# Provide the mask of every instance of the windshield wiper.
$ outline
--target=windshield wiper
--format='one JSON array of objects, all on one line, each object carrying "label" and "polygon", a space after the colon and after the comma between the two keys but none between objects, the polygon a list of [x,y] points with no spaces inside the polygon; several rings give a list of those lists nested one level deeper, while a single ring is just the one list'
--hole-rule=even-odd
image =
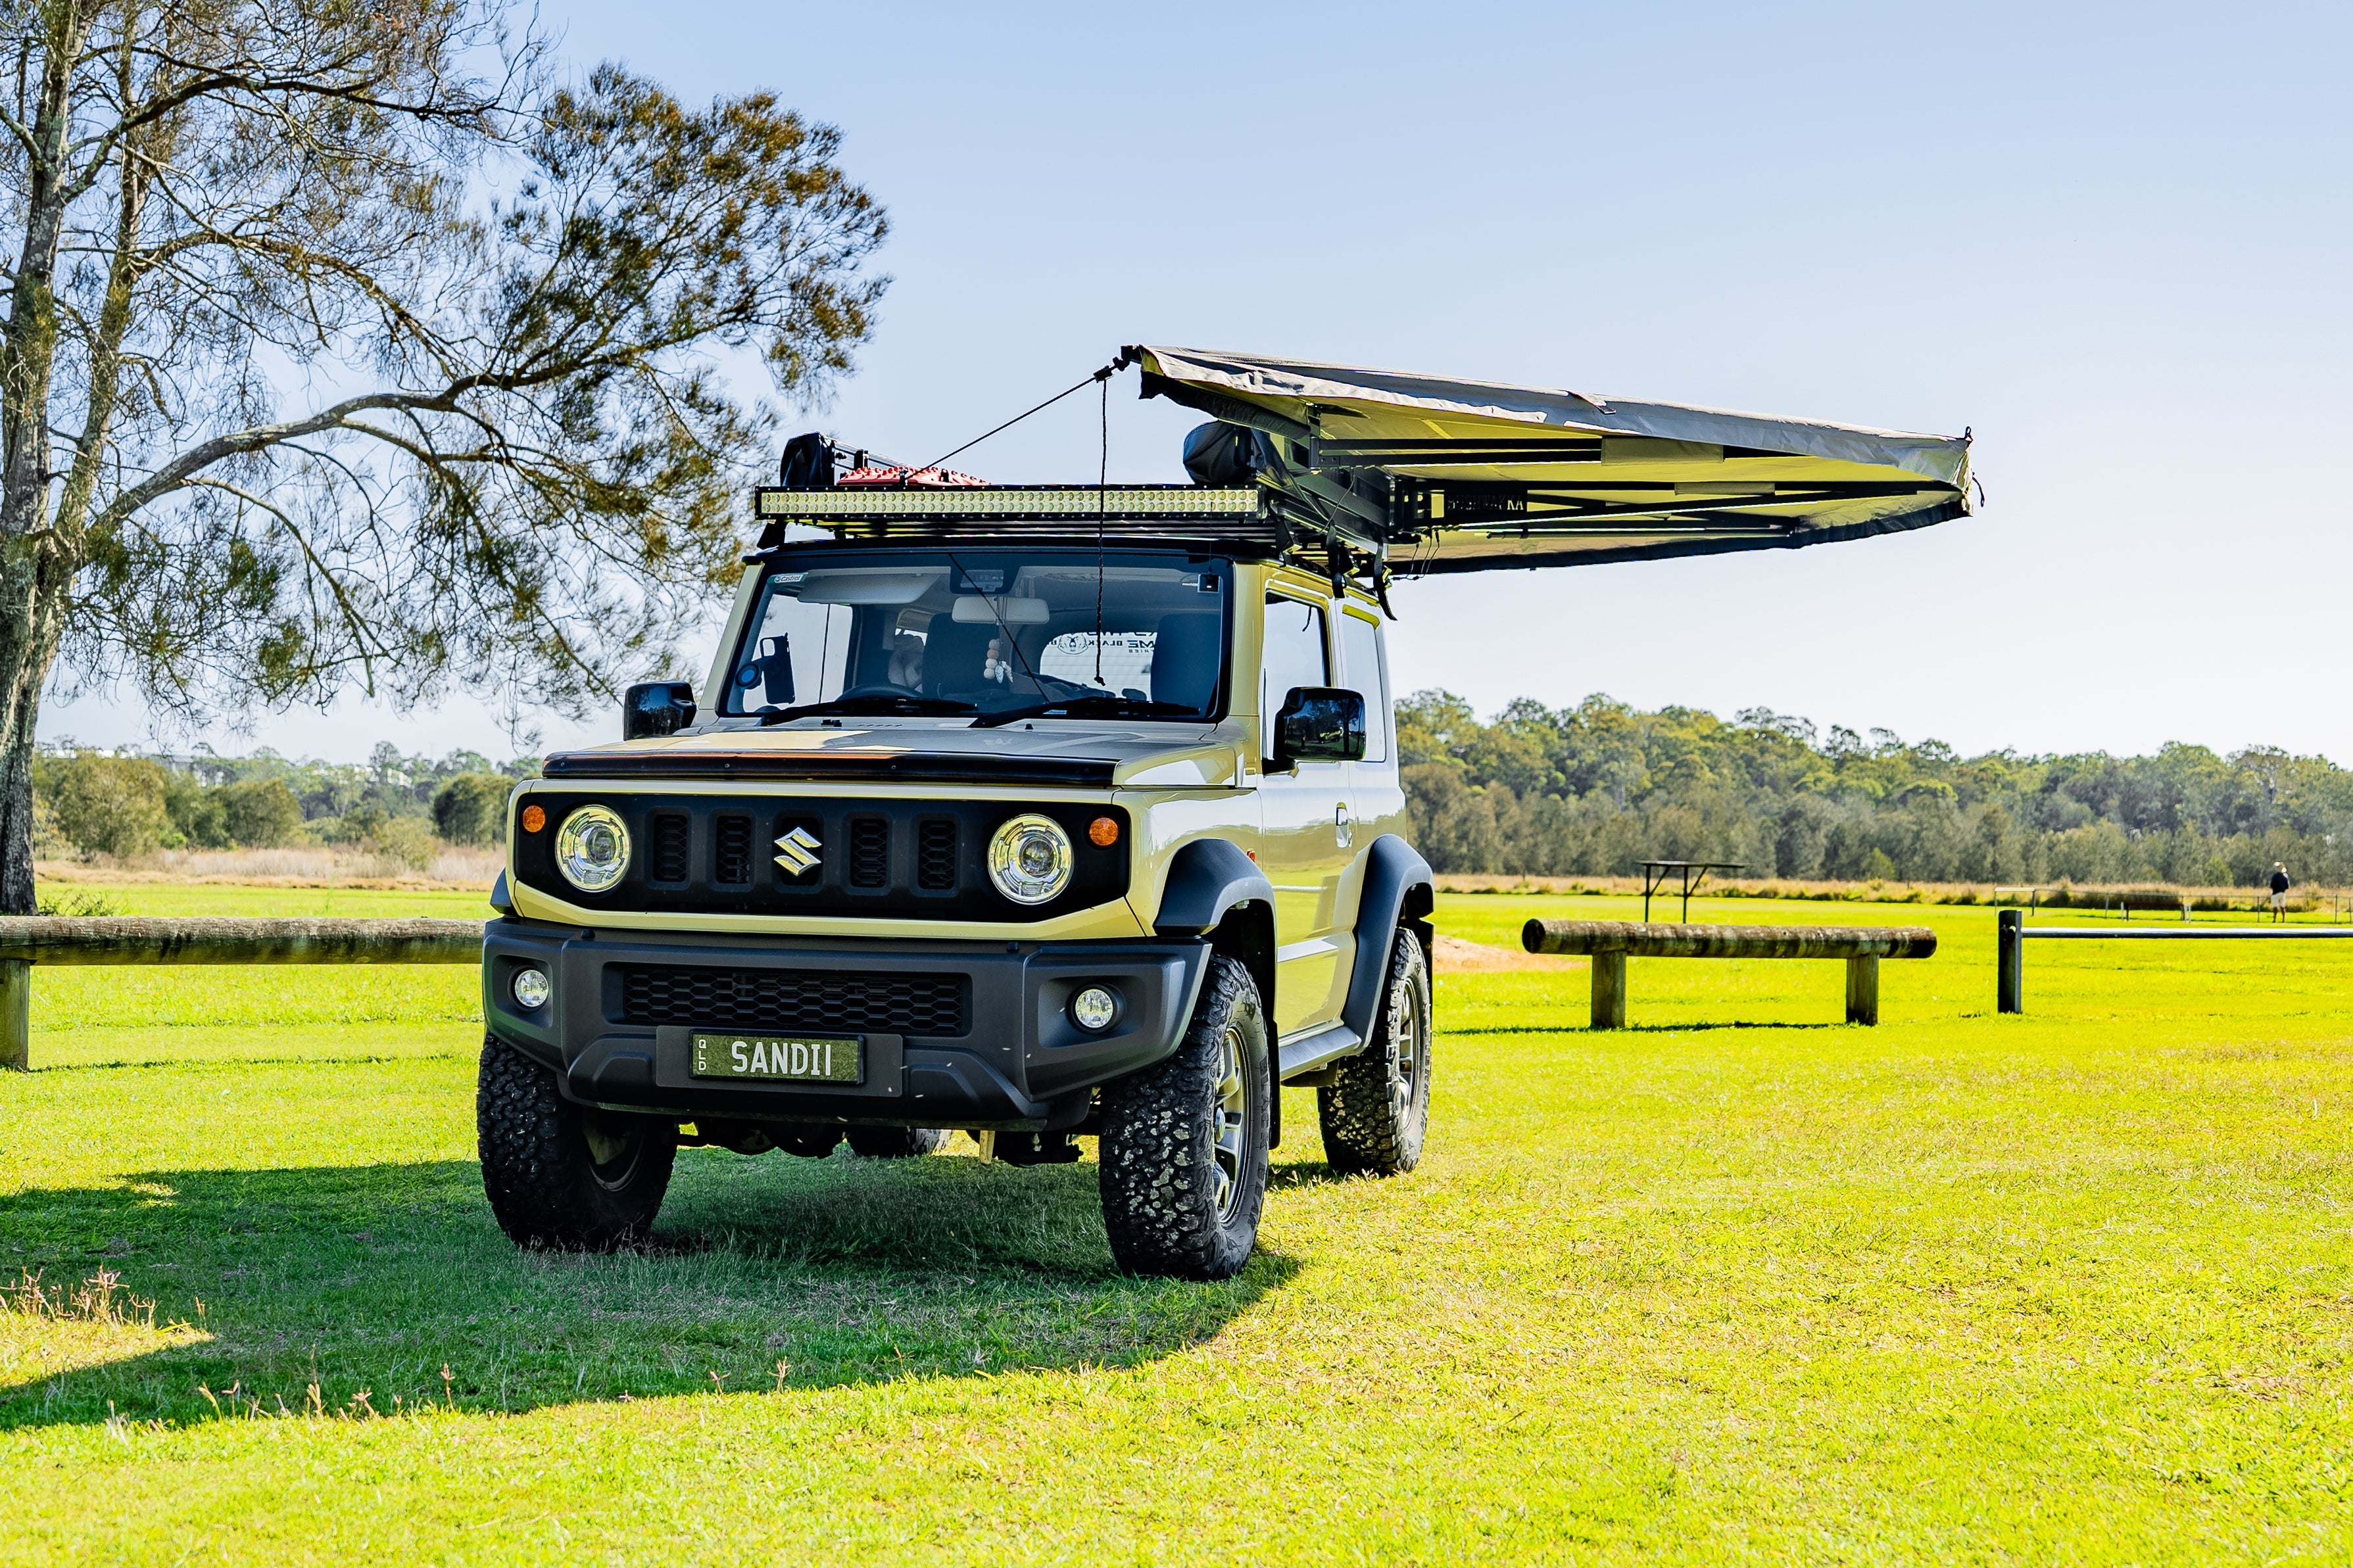
[{"label": "windshield wiper", "polygon": [[973,721],[972,728],[997,728],[1018,721],[1055,713],[1091,716],[1094,714],[1199,718],[1198,710],[1186,705],[1108,695],[1091,695],[1048,701],[986,714]]},{"label": "windshield wiper", "polygon": [[759,714],[763,727],[810,716],[955,716],[976,711],[976,705],[968,701],[902,694],[870,693],[845,697]]}]

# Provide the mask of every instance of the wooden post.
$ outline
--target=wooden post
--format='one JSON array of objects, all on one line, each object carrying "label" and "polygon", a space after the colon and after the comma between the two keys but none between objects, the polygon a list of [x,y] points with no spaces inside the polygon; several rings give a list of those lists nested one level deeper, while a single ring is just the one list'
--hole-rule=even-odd
[{"label": "wooden post", "polygon": [[2000,910],[1998,920],[1997,1006],[1999,1014],[2022,1014],[2022,912],[2013,908]]},{"label": "wooden post", "polygon": [[1590,956],[1591,987],[1590,1027],[1597,1030],[1625,1028],[1627,954],[1621,950],[1594,952]]},{"label": "wooden post", "polygon": [[0,959],[0,1068],[17,1071],[29,1071],[29,1009],[33,963],[21,959]]},{"label": "wooden post", "polygon": [[1846,1022],[1875,1026],[1879,1020],[1880,958],[1874,954],[1862,954],[1846,960],[1847,978]]}]

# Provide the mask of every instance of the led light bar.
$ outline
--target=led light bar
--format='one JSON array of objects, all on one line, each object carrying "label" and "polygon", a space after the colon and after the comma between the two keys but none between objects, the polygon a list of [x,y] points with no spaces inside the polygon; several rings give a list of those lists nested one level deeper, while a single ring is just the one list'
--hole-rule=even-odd
[{"label": "led light bar", "polygon": [[757,493],[757,515],[765,521],[804,521],[817,525],[888,519],[990,521],[1060,521],[1089,523],[1099,516],[1120,521],[1215,521],[1256,519],[1261,505],[1257,487],[1214,488],[1186,485],[1127,485],[1100,488],[1081,486],[976,486],[928,489],[887,488],[791,489],[762,487]]}]

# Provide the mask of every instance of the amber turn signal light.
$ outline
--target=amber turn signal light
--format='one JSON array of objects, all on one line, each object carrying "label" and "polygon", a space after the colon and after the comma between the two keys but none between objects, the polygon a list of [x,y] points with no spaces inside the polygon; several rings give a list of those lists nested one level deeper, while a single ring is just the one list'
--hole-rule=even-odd
[{"label": "amber turn signal light", "polygon": [[1107,816],[1095,818],[1089,826],[1088,837],[1092,844],[1100,847],[1110,847],[1117,843],[1120,833],[1119,824],[1113,819]]},{"label": "amber turn signal light", "polygon": [[536,834],[544,827],[546,821],[546,812],[543,806],[534,804],[524,806],[521,814],[521,825],[525,832]]}]

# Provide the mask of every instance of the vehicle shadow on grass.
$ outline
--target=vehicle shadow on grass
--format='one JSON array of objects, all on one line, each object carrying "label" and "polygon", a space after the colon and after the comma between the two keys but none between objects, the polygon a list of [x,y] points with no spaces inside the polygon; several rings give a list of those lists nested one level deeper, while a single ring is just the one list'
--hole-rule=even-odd
[{"label": "vehicle shadow on grass", "polygon": [[473,1162],[248,1171],[144,1172],[116,1186],[28,1192],[0,1199],[0,1268],[71,1288],[103,1269],[189,1331],[169,1344],[142,1330],[0,1313],[0,1428],[126,1419],[205,1420],[227,1412],[391,1413],[426,1404],[512,1411],[580,1401],[1135,1364],[1198,1346],[1299,1270],[1294,1259],[1261,1253],[1239,1279],[1212,1285],[1130,1279],[1115,1272],[1103,1231],[1092,1165],[1020,1169],[965,1159],[810,1161],[686,1150],[649,1246],[602,1258],[521,1252],[492,1222]]},{"label": "vehicle shadow on grass", "polygon": [[1672,1034],[1721,1030],[1826,1030],[1853,1027],[1841,1022],[1801,1021],[1790,1022],[1724,1020],[1675,1023],[1647,1023],[1624,1025],[1616,1029],[1601,1030],[1582,1025],[1536,1026],[1461,1026],[1443,1032],[1446,1037],[1606,1035]]}]

